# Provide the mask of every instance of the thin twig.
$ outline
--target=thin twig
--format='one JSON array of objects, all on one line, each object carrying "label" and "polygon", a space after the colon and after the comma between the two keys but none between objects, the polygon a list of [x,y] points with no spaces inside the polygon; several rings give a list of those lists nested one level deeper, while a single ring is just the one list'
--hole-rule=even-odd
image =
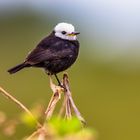
[{"label": "thin twig", "polygon": [[[66,114],[67,119],[71,119],[72,114],[71,110],[71,106],[72,107],[77,117],[81,122],[85,124],[85,120],[84,119],[81,115],[74,102],[72,98],[70,89],[69,84],[68,78],[67,74],[64,74],[63,77],[63,84],[64,88],[63,90],[60,86],[56,86],[53,82],[51,76],[50,77],[50,86],[53,92],[53,94],[51,98],[49,103],[45,112],[46,118],[47,120],[51,118],[57,103],[60,99],[61,97],[61,93],[64,92],[64,100],[62,106],[60,110],[59,115],[63,115],[62,114],[64,111],[65,108]],[[45,130],[45,120],[44,123],[42,127],[43,128],[38,129],[38,131],[37,131],[30,136],[29,138],[31,137],[32,138],[36,135],[38,134],[38,140],[45,140],[46,131],[45,133],[45,131],[41,131],[41,130]],[[27,140],[31,140],[32,139],[27,139]]]},{"label": "thin twig", "polygon": [[53,94],[47,108],[45,112],[46,118],[47,119],[49,119],[52,115],[56,105],[59,100],[60,100],[61,96],[62,88],[60,86],[56,86],[53,82],[51,76],[49,76],[50,80],[50,86],[53,92]]},{"label": "thin twig", "polygon": [[69,119],[71,119],[71,115],[72,117],[71,112],[70,101],[68,97],[67,96],[66,107],[66,117]]},{"label": "thin twig", "polygon": [[45,136],[46,138],[46,132],[44,127],[43,126],[41,130],[40,128],[40,134],[39,132],[38,140],[46,140]]},{"label": "thin twig", "polygon": [[70,103],[68,103],[72,105],[70,106],[72,106],[75,113],[77,117],[81,122],[85,124],[85,121],[83,117],[82,117],[80,112],[76,106],[73,100],[70,89],[69,85],[68,76],[69,75],[65,74],[63,76],[63,84],[65,88],[66,88],[65,93],[67,96]]},{"label": "thin twig", "polygon": [[[66,100],[66,107],[65,105],[66,111],[66,118],[71,119],[71,110],[69,98],[67,92],[67,84],[66,86],[67,82],[66,84],[66,78],[67,74],[64,74],[63,77],[63,85],[65,89],[64,92],[64,96]],[[67,78],[68,78],[68,77],[67,76]]]},{"label": "thin twig", "polygon": [[37,123],[38,127],[41,127],[42,126],[36,119],[30,111],[19,101],[9,93],[6,91],[1,87],[0,88],[0,93],[1,93],[7,98],[12,101],[16,104],[30,116],[31,116],[33,120]]},{"label": "thin twig", "polygon": [[41,132],[38,130],[34,132],[27,138],[25,139],[27,140],[31,140]]},{"label": "thin twig", "polygon": [[84,119],[81,115],[81,114],[75,104],[71,96],[70,95],[69,99],[75,113],[79,120],[84,124],[86,124],[85,120]]},{"label": "thin twig", "polygon": [[67,100],[65,95],[64,98],[62,105],[60,109],[58,117],[59,115],[61,117],[65,109]]},{"label": "thin twig", "polygon": [[41,126],[43,127],[36,129],[38,130],[34,132],[27,138],[25,139],[28,140],[34,140],[32,139],[36,137],[37,139],[38,140],[45,140],[46,131],[44,126]]},{"label": "thin twig", "polygon": [[60,99],[59,94],[58,92],[55,92],[52,96],[48,106],[45,112],[46,118],[47,119],[49,119],[52,115],[56,105],[59,100]]}]

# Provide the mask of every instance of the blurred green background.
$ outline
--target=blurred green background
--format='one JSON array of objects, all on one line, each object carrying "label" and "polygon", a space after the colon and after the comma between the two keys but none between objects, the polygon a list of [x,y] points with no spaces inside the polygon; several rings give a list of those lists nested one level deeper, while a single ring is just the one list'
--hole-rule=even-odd
[{"label": "blurred green background", "polygon": [[[26,1],[10,0],[12,1],[2,0],[0,2],[0,81],[0,85],[11,93],[29,108],[35,103],[39,101],[43,101],[47,107],[49,99],[51,96],[51,91],[49,88],[48,78],[42,70],[33,68],[25,69],[14,75],[9,75],[6,71],[11,67],[23,61],[28,52],[34,48],[39,41],[52,31],[53,27],[59,22],[68,22],[73,24],[78,32],[80,30],[79,40],[81,44],[80,53],[79,57],[75,65],[67,71],[69,75],[74,99],[79,109],[82,113],[86,120],[88,125],[94,128],[98,132],[99,140],[125,140],[140,139],[139,130],[140,132],[140,25],[140,2],[133,0],[120,0],[117,1],[109,0],[94,1],[90,0],[76,1],[72,0],[67,1],[61,0],[57,1],[51,0],[46,1],[44,0],[37,1],[31,0]],[[16,105],[8,101],[0,95],[0,110],[5,112],[10,117],[15,117],[17,113],[22,112]],[[0,139],[4,139],[1,135],[0,131]],[[62,73],[58,75],[61,77]]]}]

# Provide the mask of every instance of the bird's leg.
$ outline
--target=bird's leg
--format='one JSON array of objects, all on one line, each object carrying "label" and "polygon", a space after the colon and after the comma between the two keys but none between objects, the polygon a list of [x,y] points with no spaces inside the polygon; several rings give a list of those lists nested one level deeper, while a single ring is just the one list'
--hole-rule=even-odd
[{"label": "bird's leg", "polygon": [[[52,76],[51,78],[52,73],[51,73],[46,70],[45,69],[45,73],[49,76],[50,80],[50,83],[52,83]],[[60,81],[56,74],[54,74],[55,77],[58,83],[58,87],[59,86],[63,88],[63,86],[62,86]]]},{"label": "bird's leg", "polygon": [[58,83],[58,87],[59,86],[64,89],[66,88],[61,84],[61,83],[57,75],[55,74],[54,74],[56,79]]},{"label": "bird's leg", "polygon": [[59,79],[56,74],[54,74],[57,81],[58,82],[58,86],[61,86],[61,83]]}]

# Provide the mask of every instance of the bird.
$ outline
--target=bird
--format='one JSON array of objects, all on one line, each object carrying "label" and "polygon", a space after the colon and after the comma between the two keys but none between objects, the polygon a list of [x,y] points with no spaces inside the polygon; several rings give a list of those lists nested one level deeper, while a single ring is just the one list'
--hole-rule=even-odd
[{"label": "bird", "polygon": [[57,76],[58,73],[64,71],[70,67],[76,61],[77,57],[78,57],[80,44],[77,38],[77,35],[81,33],[80,32],[76,32],[74,27],[72,24],[64,22],[61,22],[56,25],[53,30],[48,36],[41,40],[38,44],[27,56],[23,62],[9,69],[8,72],[11,74],[13,74],[25,68],[33,67],[38,68],[43,68],[48,75],[54,75],[57,81],[59,86],[61,86],[61,83],[58,77]]}]

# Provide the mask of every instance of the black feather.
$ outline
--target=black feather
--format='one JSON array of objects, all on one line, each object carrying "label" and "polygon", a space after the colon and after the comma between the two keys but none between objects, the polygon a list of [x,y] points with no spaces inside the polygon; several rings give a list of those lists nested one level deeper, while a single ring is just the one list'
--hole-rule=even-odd
[{"label": "black feather", "polygon": [[22,63],[18,65],[8,70],[8,71],[10,74],[14,74],[15,73],[28,66],[30,65],[23,63]]},{"label": "black feather", "polygon": [[54,35],[54,32],[52,32],[49,36],[43,39],[37,46],[26,58],[24,63],[20,64],[9,70],[7,71],[12,74],[26,67],[32,66],[33,67],[39,67],[43,68],[48,72],[51,74],[55,74],[65,70],[71,66],[75,61],[78,55],[79,49],[79,42],[76,40],[72,41],[59,38]]}]

